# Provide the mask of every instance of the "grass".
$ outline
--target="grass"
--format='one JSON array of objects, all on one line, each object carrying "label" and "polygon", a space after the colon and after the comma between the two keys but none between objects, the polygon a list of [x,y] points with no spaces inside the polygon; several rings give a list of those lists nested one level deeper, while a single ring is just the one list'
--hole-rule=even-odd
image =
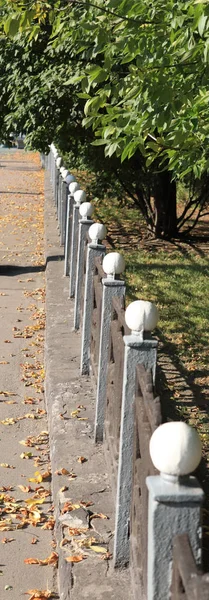
[{"label": "grass", "polygon": [[[197,472],[206,494],[204,518],[204,540],[205,556],[208,555],[209,545],[209,417],[208,412],[209,390],[209,372],[208,361],[209,339],[209,261],[208,256],[209,244],[207,239],[201,243],[195,238],[187,244],[177,241],[173,243],[149,239],[139,211],[133,207],[123,206],[117,198],[96,199],[89,197],[95,206],[94,219],[101,221],[107,226],[107,251],[117,251],[122,253],[126,261],[125,279],[127,287],[126,305],[138,298],[155,302],[159,310],[160,319],[156,333],[159,340],[159,390],[163,409],[170,419],[183,419],[198,430],[201,438],[203,450],[203,460]],[[91,181],[86,172],[77,171],[76,175],[84,190]],[[209,563],[206,556],[205,568],[209,571]]]}]

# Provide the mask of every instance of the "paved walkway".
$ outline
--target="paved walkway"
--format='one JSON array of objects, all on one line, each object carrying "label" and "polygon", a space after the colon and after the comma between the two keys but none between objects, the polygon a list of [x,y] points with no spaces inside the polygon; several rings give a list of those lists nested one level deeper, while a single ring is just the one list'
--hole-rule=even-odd
[{"label": "paved walkway", "polygon": [[[86,598],[102,600],[131,598],[128,571],[118,573],[113,571],[111,559],[114,527],[114,506],[102,448],[94,446],[93,433],[95,395],[90,378],[80,377],[80,334],[73,331],[73,301],[68,299],[68,279],[63,277],[63,251],[60,247],[56,217],[49,180],[46,176],[45,200],[46,306],[45,397],[48,413],[48,426],[45,418],[43,368],[45,259],[43,245],[43,188],[44,174],[37,155],[20,151],[5,151],[0,153],[1,193],[0,216],[0,394],[1,405],[0,442],[0,497],[3,510],[0,520],[0,600],[9,596],[14,600],[19,600],[27,590],[45,590],[40,599],[50,596],[47,590],[56,591],[56,571],[50,566],[24,563],[24,559],[33,557],[43,560],[51,556],[49,562],[56,562],[56,551],[59,555],[58,576],[61,600],[79,600]],[[55,535],[58,547],[53,547],[52,530],[41,528],[53,526],[48,483],[50,469],[47,442],[49,425],[52,489],[56,520]],[[5,530],[2,519],[10,519]],[[23,439],[28,446],[19,444]],[[17,524],[24,525],[22,529],[17,528]]]},{"label": "paved walkway", "polygon": [[43,174],[40,167],[38,156],[16,151],[5,151],[0,153],[0,343],[0,399],[1,405],[0,422],[0,600],[8,599],[8,593],[13,600],[20,600],[28,590],[56,591],[56,582],[53,567],[27,564],[25,560],[33,558],[45,560],[55,551],[53,545],[53,515],[51,511],[50,472],[46,413],[44,402],[43,360],[45,315],[45,285],[43,209]]}]

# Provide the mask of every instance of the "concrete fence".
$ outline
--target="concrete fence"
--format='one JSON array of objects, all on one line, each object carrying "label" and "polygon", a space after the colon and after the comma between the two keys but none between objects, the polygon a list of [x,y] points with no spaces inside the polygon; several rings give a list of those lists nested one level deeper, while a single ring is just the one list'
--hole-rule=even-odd
[{"label": "concrete fence", "polygon": [[158,312],[156,306],[148,301],[136,300],[125,309],[125,282],[122,275],[126,266],[123,257],[117,252],[106,253],[105,243],[106,227],[102,224],[92,222],[93,207],[86,199],[85,191],[81,190],[73,175],[62,166],[62,160],[52,143],[48,157],[43,161],[50,174],[60,233],[60,242],[64,247],[64,275],[69,277],[69,298],[75,298],[74,328],[78,330],[81,326],[81,376],[93,373],[96,383],[94,440],[96,444],[103,444],[112,481],[113,496],[115,507],[115,530],[113,563],[115,568],[130,567],[134,596],[143,600],[177,600],[209,597],[209,576],[200,574],[202,557],[201,540],[202,536],[201,509],[204,496],[202,489],[193,473],[201,460],[201,446],[199,437],[196,431],[183,422],[163,422],[160,399],[155,393],[158,340],[151,334],[158,322]]}]

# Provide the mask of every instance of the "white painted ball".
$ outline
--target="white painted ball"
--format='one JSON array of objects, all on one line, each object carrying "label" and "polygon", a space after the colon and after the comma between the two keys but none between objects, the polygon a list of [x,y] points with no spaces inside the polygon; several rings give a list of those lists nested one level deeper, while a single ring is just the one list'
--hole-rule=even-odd
[{"label": "white painted ball", "polygon": [[73,193],[74,195],[75,191],[80,190],[80,185],[75,181],[74,181],[70,183],[69,186],[69,190],[72,195]]},{"label": "white painted ball", "polygon": [[97,243],[99,239],[100,240],[103,240],[106,236],[107,233],[106,226],[100,223],[95,223],[91,225],[89,229],[89,236],[93,243]]},{"label": "white painted ball", "polygon": [[60,168],[62,163],[62,159],[59,155],[58,158],[56,160],[56,164],[57,168]]},{"label": "white painted ball", "polygon": [[62,177],[65,181],[66,180],[66,176],[67,177],[69,172],[67,171],[69,170],[65,169],[62,171]]},{"label": "white painted ball", "polygon": [[86,195],[85,191],[81,190],[76,190],[74,193],[74,199],[76,203],[77,204],[81,204],[81,203],[86,201]]},{"label": "white painted ball", "polygon": [[79,212],[82,218],[84,218],[91,217],[94,211],[94,207],[93,206],[90,202],[85,202],[83,203],[82,203],[79,209]]},{"label": "white painted ball", "polygon": [[199,435],[195,429],[183,422],[169,422],[159,426],[152,435],[150,442],[150,456],[155,467],[162,473],[169,475],[177,475],[175,476],[185,475],[193,472],[197,467],[201,459],[201,443]]},{"label": "white painted ball", "polygon": [[76,181],[75,177],[70,173],[69,172],[66,178],[66,182],[68,185],[71,184],[71,183]]},{"label": "white painted ball", "polygon": [[158,310],[156,306],[152,303],[148,301],[136,300],[129,305],[126,310],[125,315],[125,320],[128,327],[133,331],[139,332],[140,331],[152,331],[156,327],[159,317]]},{"label": "white painted ball", "polygon": [[61,165],[60,170],[61,176],[62,174],[65,170],[65,168],[66,167],[62,166]]},{"label": "white painted ball", "polygon": [[106,274],[109,275],[121,274],[125,269],[125,261],[123,257],[120,253],[116,252],[110,252],[104,257],[103,262],[103,269]]}]

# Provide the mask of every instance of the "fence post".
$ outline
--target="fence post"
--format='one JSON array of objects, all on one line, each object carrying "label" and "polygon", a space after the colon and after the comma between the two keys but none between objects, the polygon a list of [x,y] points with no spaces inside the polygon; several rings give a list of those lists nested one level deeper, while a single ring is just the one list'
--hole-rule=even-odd
[{"label": "fence post", "polygon": [[143,364],[146,369],[151,369],[154,377],[155,375],[158,341],[151,337],[150,333],[156,326],[158,319],[158,312],[156,306],[150,302],[138,300],[130,304],[126,310],[125,317],[126,323],[131,330],[131,335],[124,337],[125,348],[122,399],[118,472],[117,487],[115,536],[113,561],[115,567],[122,567],[127,565],[129,561],[129,526],[132,483],[134,422],[135,371],[137,364]]},{"label": "fence post", "polygon": [[62,213],[62,188],[63,178],[63,174],[66,170],[64,166],[62,166],[61,165],[59,174],[58,191],[58,225],[60,233],[61,233],[61,229]]},{"label": "fence post", "polygon": [[65,241],[65,237],[66,219],[67,199],[67,187],[66,178],[69,174],[69,173],[67,169],[62,172],[61,193],[61,208],[60,233],[60,245],[64,245]]},{"label": "fence post", "polygon": [[100,223],[94,223],[89,230],[89,235],[92,243],[88,244],[86,269],[85,286],[84,299],[83,324],[81,350],[81,375],[89,374],[90,368],[90,352],[91,330],[91,322],[93,306],[93,278],[95,266],[94,265],[94,259],[98,256],[103,256],[105,253],[106,247],[102,244],[98,242],[106,237],[106,227]]},{"label": "fence post", "polygon": [[62,159],[59,155],[56,160],[55,177],[55,203],[57,211],[57,216],[58,214],[58,210],[59,192],[59,186],[60,168],[62,163]]},{"label": "fence post", "polygon": [[66,223],[65,245],[64,256],[65,256],[64,265],[64,275],[67,276],[69,275],[69,268],[70,246],[71,242],[72,222],[73,205],[74,201],[74,192],[81,189],[77,182],[71,182],[69,185],[69,192],[70,192],[67,196],[67,202]]},{"label": "fence post", "polygon": [[75,298],[74,321],[74,329],[78,330],[80,326],[80,319],[81,297],[81,293],[82,285],[84,270],[84,258],[86,239],[87,232],[89,228],[93,223],[90,217],[92,216],[94,209],[90,202],[85,202],[79,207],[79,212],[82,217],[79,222],[78,248],[77,259],[76,279],[75,292]]},{"label": "fence post", "polygon": [[172,575],[173,537],[179,534],[187,533],[190,539],[191,546],[197,565],[201,566],[201,507],[204,497],[204,493],[196,478],[188,474],[195,470],[201,460],[201,444],[198,434],[195,429],[182,422],[168,422],[157,428],[150,441],[150,455],[155,466],[160,472],[160,476],[148,476],[146,481],[149,492],[148,525],[148,600],[169,600]]},{"label": "fence post", "polygon": [[99,353],[97,386],[96,405],[95,428],[94,435],[96,443],[103,441],[105,410],[107,383],[108,358],[109,354],[110,328],[112,312],[112,298],[115,296],[121,297],[125,295],[125,282],[115,277],[124,271],[125,267],[125,262],[122,256],[118,252],[113,252],[106,255],[103,260],[103,269],[108,276],[102,280],[103,290],[102,304],[101,327]]},{"label": "fence post", "polygon": [[71,245],[70,268],[70,272],[69,297],[72,298],[75,294],[76,270],[77,253],[78,245],[78,226],[79,212],[80,204],[86,200],[86,193],[82,190],[77,190],[74,194],[75,203],[73,207],[72,231]]},{"label": "fence post", "polygon": [[55,150],[52,159],[52,163],[51,178],[53,193],[54,202],[55,202],[56,190],[55,191],[56,168],[56,161],[58,157],[58,153],[56,149]]}]

